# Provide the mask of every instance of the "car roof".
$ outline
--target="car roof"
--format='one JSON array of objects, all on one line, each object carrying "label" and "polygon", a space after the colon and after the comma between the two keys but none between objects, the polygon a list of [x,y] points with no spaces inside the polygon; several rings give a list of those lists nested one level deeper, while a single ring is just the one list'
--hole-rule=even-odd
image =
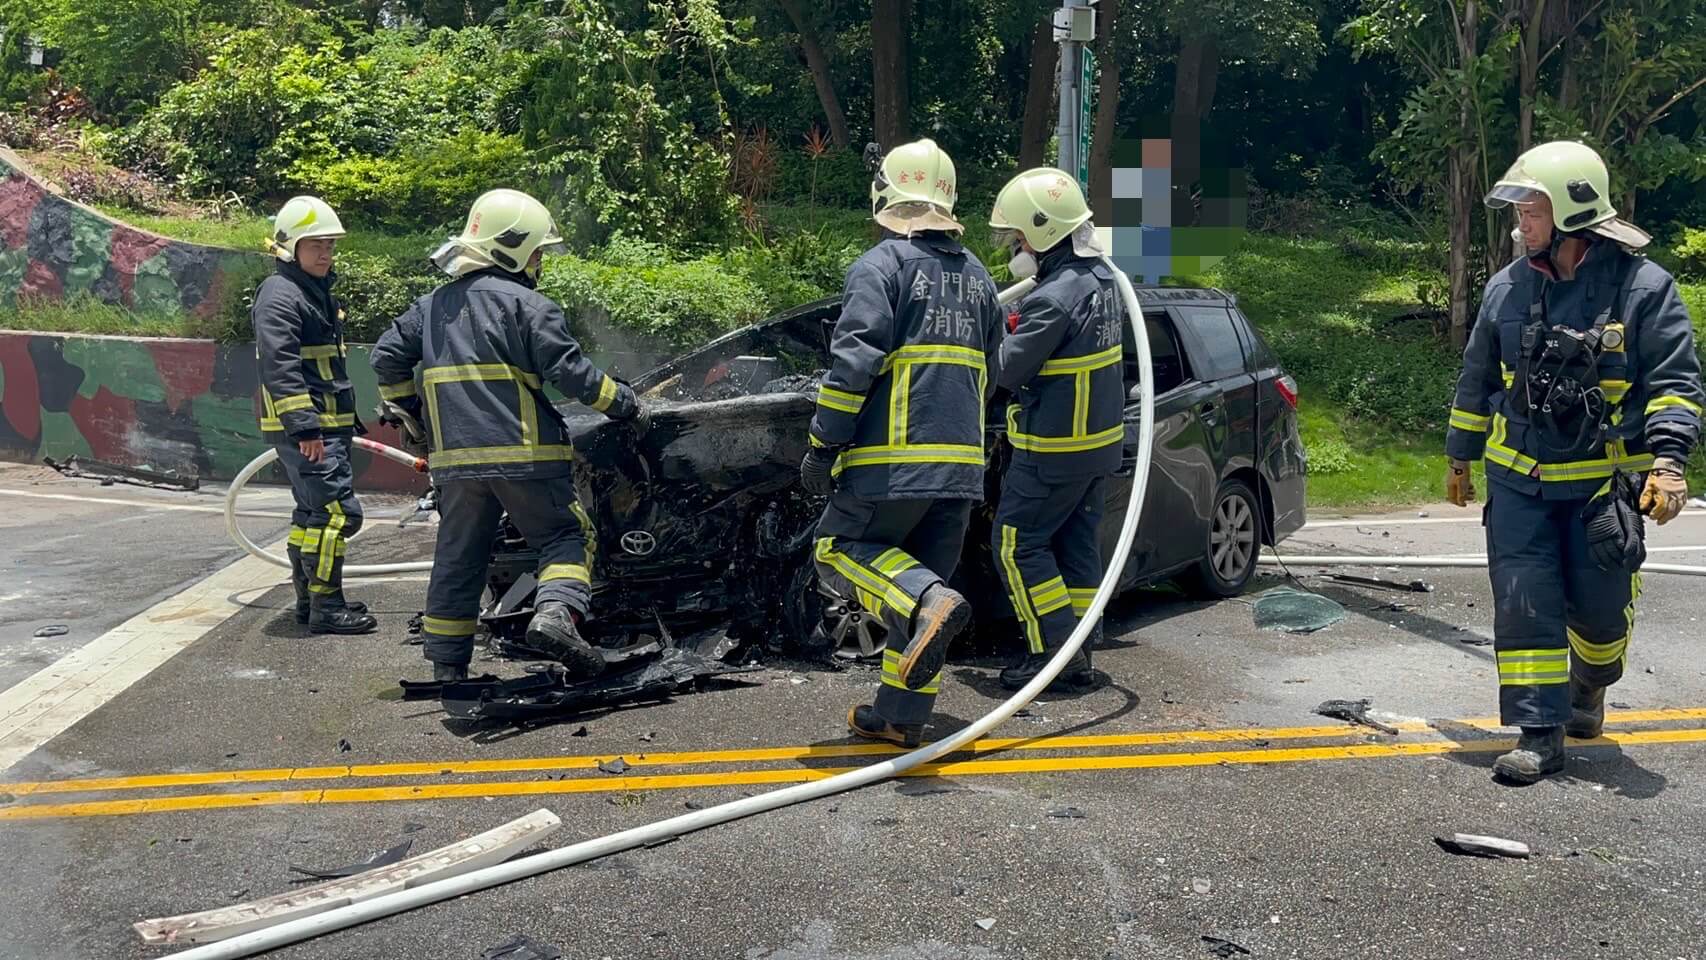
[{"label": "car roof", "polygon": [[1185,303],[1208,303],[1235,306],[1237,301],[1235,296],[1217,288],[1173,287],[1134,284],[1133,288],[1140,302],[1160,304]]}]

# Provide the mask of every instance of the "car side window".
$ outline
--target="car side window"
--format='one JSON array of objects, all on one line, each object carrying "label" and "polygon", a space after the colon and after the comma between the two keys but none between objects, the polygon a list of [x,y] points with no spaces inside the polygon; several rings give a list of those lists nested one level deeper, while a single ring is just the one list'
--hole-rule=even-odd
[{"label": "car side window", "polygon": [[1245,339],[1246,349],[1252,359],[1253,370],[1265,370],[1279,366],[1279,359],[1271,347],[1248,318],[1234,309],[1233,314]]},{"label": "car side window", "polygon": [[1197,347],[1191,351],[1193,367],[1200,379],[1209,382],[1246,373],[1246,360],[1239,333],[1229,310],[1223,306],[1187,306],[1174,307],[1183,326],[1187,327]]},{"label": "car side window", "polygon": [[[1155,377],[1154,392],[1159,396],[1187,382],[1191,377],[1171,319],[1165,313],[1151,310],[1145,312],[1146,330],[1150,346]],[[1137,348],[1128,325],[1124,331],[1123,343],[1124,377],[1129,397],[1140,379]]]}]

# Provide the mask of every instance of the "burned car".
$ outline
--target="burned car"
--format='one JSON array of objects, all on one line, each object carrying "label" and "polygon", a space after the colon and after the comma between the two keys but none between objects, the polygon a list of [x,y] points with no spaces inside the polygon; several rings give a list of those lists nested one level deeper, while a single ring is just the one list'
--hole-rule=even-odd
[{"label": "burned car", "polygon": [[[840,303],[833,299],[802,306],[726,336],[643,374],[631,383],[652,413],[643,433],[566,404],[561,408],[575,442],[577,490],[596,527],[593,617],[582,631],[613,651],[654,643],[723,658],[736,648],[794,649],[806,655],[870,654],[882,646],[880,621],[818,582],[809,547],[823,502],[800,489],[797,472]],[[1231,596],[1249,581],[1261,544],[1276,544],[1304,524],[1305,455],[1298,435],[1296,386],[1231,297],[1213,289],[1138,288],[1153,354],[1155,382],[1154,454],[1143,520],[1120,583],[1122,590],[1177,577],[1207,596]],[[991,456],[986,502],[975,514],[956,584],[968,597],[988,598],[977,611],[981,636],[1019,636],[994,567],[988,532],[1005,457],[1004,418],[993,408],[988,417]],[[536,556],[508,524],[494,547],[485,624],[498,642],[516,648],[530,616]],[[1136,345],[1127,343],[1126,460],[1110,487],[1102,540],[1104,556],[1112,554],[1136,464],[1138,421]]]}]

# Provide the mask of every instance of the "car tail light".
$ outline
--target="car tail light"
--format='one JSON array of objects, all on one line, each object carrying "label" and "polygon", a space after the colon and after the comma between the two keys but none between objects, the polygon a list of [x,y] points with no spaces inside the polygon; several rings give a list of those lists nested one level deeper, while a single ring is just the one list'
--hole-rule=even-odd
[{"label": "car tail light", "polygon": [[1283,398],[1293,410],[1297,410],[1299,397],[1295,380],[1290,375],[1282,375],[1276,379],[1275,383],[1278,391]]}]

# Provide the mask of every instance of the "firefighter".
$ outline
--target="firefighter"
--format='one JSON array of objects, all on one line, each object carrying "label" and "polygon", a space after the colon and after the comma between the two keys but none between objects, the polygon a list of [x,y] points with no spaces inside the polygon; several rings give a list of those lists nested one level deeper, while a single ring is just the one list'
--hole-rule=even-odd
[{"label": "firefighter", "polygon": [[641,412],[633,391],[594,366],[583,354],[557,304],[534,290],[543,252],[563,243],[553,218],[541,202],[519,191],[500,189],[482,195],[473,203],[462,234],[440,248],[432,258],[453,280],[414,302],[380,338],[371,355],[382,395],[419,419],[423,405],[432,446],[428,465],[439,494],[440,523],[422,630],[425,657],[434,664],[434,681],[451,682],[466,679],[491,549],[504,512],[540,555],[535,612],[526,634],[528,645],[560,659],[577,679],[597,676],[605,660],[578,632],[590,608],[591,521],[575,497],[568,432],[542,388],[547,384],[615,420],[633,420]]},{"label": "firefighter", "polygon": [[252,315],[260,383],[260,430],[273,446],[290,481],[295,502],[287,549],[292,567],[296,619],[315,634],[364,634],[378,627],[364,604],[346,600],[342,590],[345,543],[362,527],[363,511],[353,489],[351,438],[365,431],[356,415],[353,389],[347,373],[343,310],[332,293],[335,245],[345,232],[335,211],[318,197],[300,196],[290,199],[276,215],[267,247],[276,259],[275,273],[262,282],[253,300]]},{"label": "firefighter", "polygon": [[950,157],[929,139],[898,146],[880,160],[871,188],[872,208],[882,238],[848,270],[831,348],[831,366],[820,387],[801,474],[806,490],[830,498],[816,531],[815,558],[822,579],[881,618],[888,632],[879,685],[873,702],[853,706],[848,726],[856,736],[916,746],[931,712],[949,645],[972,617],[968,601],[947,584],[958,565],[971,510],[984,494],[984,410],[1002,330],[997,291],[983,264],[959,242],[964,228],[953,217],[957,177]]},{"label": "firefighter", "polygon": [[[1014,399],[1007,409],[1007,435],[1013,455],[1003,479],[992,534],[993,557],[1026,640],[1025,651],[999,675],[1003,686],[1015,690],[1030,682],[1069,638],[1103,578],[1098,532],[1105,505],[1106,478],[1121,465],[1125,394],[1122,371],[1123,305],[1114,275],[1095,243],[1091,214],[1076,179],[1061,170],[1041,167],[1016,176],[999,192],[990,223],[1015,250],[1010,266],[1016,277],[1036,276],[1037,287],[1021,301],[1001,350],[998,385]],[[1069,683],[1084,683],[1092,677],[1086,643],[1059,676]]]},{"label": "firefighter", "polygon": [[1490,279],[1467,346],[1447,437],[1447,498],[1461,507],[1474,497],[1469,462],[1484,459],[1489,489],[1485,512],[1502,723],[1522,729],[1516,748],[1495,760],[1496,775],[1526,784],[1563,770],[1565,737],[1594,738],[1603,730],[1605,690],[1623,674],[1641,583],[1643,513],[1662,525],[1679,515],[1688,494],[1683,470],[1698,439],[1705,400],[1690,320],[1671,275],[1639,253],[1650,237],[1616,216],[1606,165],[1593,149],[1574,142],[1551,142],[1523,153],[1486,196],[1488,206],[1514,206],[1524,255]]}]

